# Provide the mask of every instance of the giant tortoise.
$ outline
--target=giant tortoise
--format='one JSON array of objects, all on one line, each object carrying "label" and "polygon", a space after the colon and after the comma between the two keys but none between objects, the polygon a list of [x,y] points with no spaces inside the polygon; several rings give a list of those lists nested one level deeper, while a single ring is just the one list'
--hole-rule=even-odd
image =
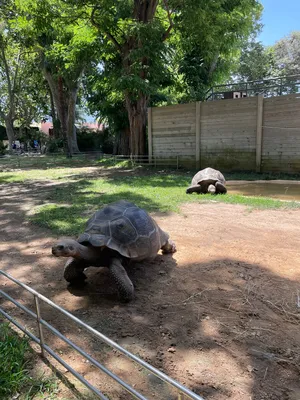
[{"label": "giant tortoise", "polygon": [[186,193],[189,194],[194,192],[204,194],[208,193],[215,194],[224,194],[228,191],[225,186],[226,182],[223,174],[219,171],[209,167],[198,172],[193,178],[190,186],[187,188]]},{"label": "giant tortoise", "polygon": [[161,229],[148,213],[134,204],[125,200],[121,200],[107,205],[95,213],[88,221],[86,227],[85,232],[79,236],[77,240],[61,238],[52,248],[52,254],[58,257],[69,257],[65,265],[64,274],[64,278],[69,282],[75,284],[82,283],[87,278],[84,273],[84,269],[90,266],[101,267],[108,267],[112,278],[117,286],[120,298],[124,301],[129,301],[133,298],[134,292],[134,287],[125,270],[122,264],[125,260],[140,261],[149,258],[154,258],[161,248],[163,253],[172,253],[176,251],[175,243],[169,239],[169,235]]}]

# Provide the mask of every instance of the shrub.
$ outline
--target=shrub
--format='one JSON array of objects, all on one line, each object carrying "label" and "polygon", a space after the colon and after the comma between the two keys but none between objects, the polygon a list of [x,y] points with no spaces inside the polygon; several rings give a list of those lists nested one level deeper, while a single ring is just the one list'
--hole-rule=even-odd
[{"label": "shrub", "polygon": [[4,145],[3,141],[1,139],[0,141],[0,156],[4,155],[6,153],[7,145]]}]

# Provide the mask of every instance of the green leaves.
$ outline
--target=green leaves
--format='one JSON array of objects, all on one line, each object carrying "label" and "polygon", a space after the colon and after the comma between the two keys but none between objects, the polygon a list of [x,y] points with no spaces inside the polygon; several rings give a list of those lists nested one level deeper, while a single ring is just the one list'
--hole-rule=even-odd
[{"label": "green leaves", "polygon": [[274,59],[275,65],[281,75],[295,75],[300,74],[300,31],[294,31],[296,32],[291,32],[291,34],[278,41],[273,47],[274,55]]}]

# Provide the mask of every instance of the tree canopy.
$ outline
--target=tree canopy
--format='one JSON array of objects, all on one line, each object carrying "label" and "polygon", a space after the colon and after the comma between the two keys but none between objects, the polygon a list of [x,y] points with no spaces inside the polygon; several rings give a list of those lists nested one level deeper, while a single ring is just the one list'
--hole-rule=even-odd
[{"label": "tree canopy", "polygon": [[[90,110],[107,119],[110,125],[121,135],[127,135],[125,152],[142,155],[146,150],[147,106],[157,104],[205,99],[205,92],[212,85],[224,81],[232,71],[242,45],[258,28],[262,6],[258,0],[188,0],[184,2],[176,0],[42,0],[5,0],[5,19],[17,34],[14,38],[16,45],[34,53],[37,58],[37,65],[49,88],[52,113],[66,142],[69,153],[77,151],[75,124],[75,107],[81,92],[86,97]],[[83,83],[84,91],[79,91]]]}]

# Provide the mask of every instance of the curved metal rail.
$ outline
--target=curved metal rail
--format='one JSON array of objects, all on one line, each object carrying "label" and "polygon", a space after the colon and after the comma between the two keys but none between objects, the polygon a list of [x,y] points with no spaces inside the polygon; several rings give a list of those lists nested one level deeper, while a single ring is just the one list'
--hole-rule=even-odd
[{"label": "curved metal rail", "polygon": [[40,345],[42,357],[45,351],[53,357],[102,400],[109,400],[106,396],[89,382],[69,365],[47,345],[45,343],[43,333],[43,327],[45,327],[62,340],[69,345],[88,360],[96,367],[114,380],[130,393],[135,398],[142,400],[147,400],[147,398],[132,387],[115,374],[109,370],[47,322],[42,318],[39,303],[40,299],[100,339],[111,347],[117,350],[162,380],[178,390],[178,399],[182,399],[185,397],[195,400],[204,400],[203,398],[151,365],[130,352],[103,334],[93,328],[44,296],[39,293],[2,270],[0,270],[0,274],[18,285],[29,292],[34,296],[36,311],[35,313],[14,299],[2,290],[0,290],[0,294],[5,298],[21,309],[37,321],[39,334],[39,339],[26,329],[0,307],[0,313],[26,334],[34,341]]}]

